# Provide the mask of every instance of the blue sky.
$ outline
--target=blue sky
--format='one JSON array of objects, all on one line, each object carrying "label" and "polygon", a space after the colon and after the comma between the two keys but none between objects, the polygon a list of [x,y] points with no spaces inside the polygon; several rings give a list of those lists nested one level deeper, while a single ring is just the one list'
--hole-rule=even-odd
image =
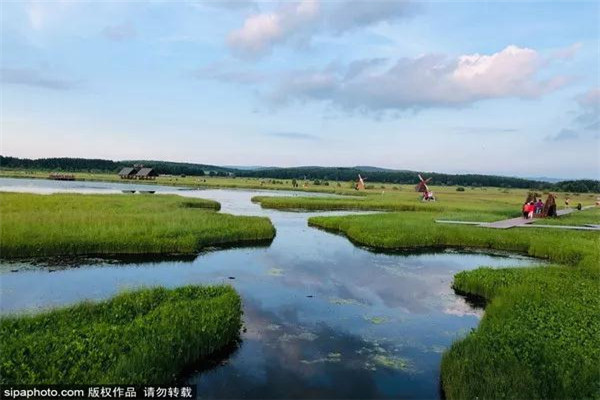
[{"label": "blue sky", "polygon": [[156,159],[226,165],[296,166],[301,165],[351,166],[364,165],[428,171],[578,178],[600,176],[600,101],[600,2],[508,2],[438,1],[427,2],[320,0],[255,2],[223,0],[219,2],[171,1],[24,1],[2,1],[1,112],[2,154],[30,158],[64,156],[118,159]]}]

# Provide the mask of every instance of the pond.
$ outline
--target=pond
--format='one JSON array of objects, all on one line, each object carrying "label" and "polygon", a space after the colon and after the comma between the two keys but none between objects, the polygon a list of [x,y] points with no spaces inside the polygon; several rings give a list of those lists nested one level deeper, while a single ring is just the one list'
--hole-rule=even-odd
[{"label": "pond", "polygon": [[[283,212],[263,209],[250,201],[251,197],[265,191],[241,190],[181,190],[153,185],[152,189],[162,192],[218,200],[222,205],[222,213],[269,216],[277,230],[277,236],[268,247],[220,249],[205,251],[192,260],[129,262],[98,260],[59,263],[53,262],[50,266],[3,262],[0,268],[1,312],[45,309],[86,299],[104,299],[126,288],[156,285],[172,287],[188,284],[224,283],[232,284],[242,297],[244,312],[244,329],[239,346],[228,354],[213,368],[190,373],[186,380],[197,385],[202,398],[439,398],[440,356],[449,345],[477,326],[483,311],[471,305],[451,290],[452,277],[456,272],[484,265],[494,267],[531,265],[540,262],[526,257],[450,251],[417,254],[372,252],[355,246],[343,237],[308,227],[307,218],[315,213]],[[46,193],[58,190],[93,192],[120,192],[121,184],[88,182],[53,182],[41,180],[27,183],[29,191]],[[0,179],[0,190],[15,190],[14,180]],[[268,194],[285,195],[290,193],[276,191]]]}]

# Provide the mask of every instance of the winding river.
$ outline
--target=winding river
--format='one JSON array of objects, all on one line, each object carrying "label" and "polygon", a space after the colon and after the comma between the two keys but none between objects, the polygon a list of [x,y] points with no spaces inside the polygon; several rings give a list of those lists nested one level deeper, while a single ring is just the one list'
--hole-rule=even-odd
[{"label": "winding river", "polygon": [[[439,398],[440,356],[450,344],[477,326],[483,310],[472,306],[451,290],[452,277],[456,272],[484,265],[496,267],[531,265],[538,262],[526,257],[450,251],[418,254],[373,252],[353,245],[346,238],[308,227],[307,217],[317,214],[333,215],[341,213],[304,213],[264,210],[250,201],[251,197],[266,191],[240,190],[184,190],[153,185],[152,190],[220,201],[223,213],[269,216],[278,231],[276,237],[269,246],[208,250],[189,260],[130,262],[103,260],[91,260],[34,264],[3,261],[0,265],[0,309],[3,313],[38,310],[72,303],[86,299],[104,299],[126,288],[156,285],[172,287],[188,284],[229,283],[241,294],[244,308],[242,341],[211,368],[189,373],[188,381],[197,384],[200,397],[206,398]],[[132,186],[116,183],[0,179],[0,191],[115,193]],[[269,195],[299,195],[292,192],[272,191]]]}]

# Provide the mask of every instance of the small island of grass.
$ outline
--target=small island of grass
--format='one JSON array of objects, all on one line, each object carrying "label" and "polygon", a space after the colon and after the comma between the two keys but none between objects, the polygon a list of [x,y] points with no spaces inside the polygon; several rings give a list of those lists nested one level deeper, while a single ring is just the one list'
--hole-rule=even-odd
[{"label": "small island of grass", "polygon": [[34,315],[15,315],[0,317],[0,384],[149,384],[171,383],[177,379],[185,368],[208,359],[215,353],[236,341],[241,327],[241,303],[238,295],[230,286],[187,286],[175,289],[153,288],[123,293],[109,300],[97,303],[87,302]]},{"label": "small island of grass", "polygon": [[145,255],[194,254],[205,246],[256,243],[271,240],[275,234],[275,229],[268,218],[230,215],[214,212],[220,208],[219,203],[211,200],[186,198],[174,195],[106,195],[60,194],[46,195],[0,192],[0,257],[4,259],[30,257],[90,255],[116,255],[141,254]]}]

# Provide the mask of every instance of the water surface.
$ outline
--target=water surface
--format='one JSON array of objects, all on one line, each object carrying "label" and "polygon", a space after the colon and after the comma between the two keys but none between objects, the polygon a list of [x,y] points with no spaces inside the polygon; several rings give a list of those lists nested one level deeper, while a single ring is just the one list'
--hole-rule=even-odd
[{"label": "water surface", "polygon": [[[441,353],[455,340],[477,326],[483,311],[471,306],[451,289],[452,276],[459,271],[484,265],[497,267],[531,265],[534,261],[525,257],[447,251],[434,253],[408,254],[375,253],[352,245],[346,238],[308,227],[307,218],[315,213],[295,213],[265,210],[250,202],[251,197],[262,192],[250,190],[183,190],[152,185],[152,189],[161,192],[213,199],[222,203],[222,213],[269,216],[278,231],[271,246],[205,251],[193,260],[119,263],[98,260],[40,266],[29,263],[3,263],[0,269],[0,310],[5,313],[38,310],[88,299],[104,299],[124,289],[156,285],[171,287],[199,283],[227,283],[233,285],[242,297],[244,310],[244,330],[240,347],[215,368],[190,375],[188,381],[198,384],[199,393],[205,398],[438,398]],[[48,182],[55,186],[50,189],[90,192],[121,192],[121,185],[112,183],[36,181],[28,183],[29,191],[49,192]],[[0,190],[14,190],[5,181],[0,178]],[[289,193],[277,191],[268,194],[285,195]]]}]

